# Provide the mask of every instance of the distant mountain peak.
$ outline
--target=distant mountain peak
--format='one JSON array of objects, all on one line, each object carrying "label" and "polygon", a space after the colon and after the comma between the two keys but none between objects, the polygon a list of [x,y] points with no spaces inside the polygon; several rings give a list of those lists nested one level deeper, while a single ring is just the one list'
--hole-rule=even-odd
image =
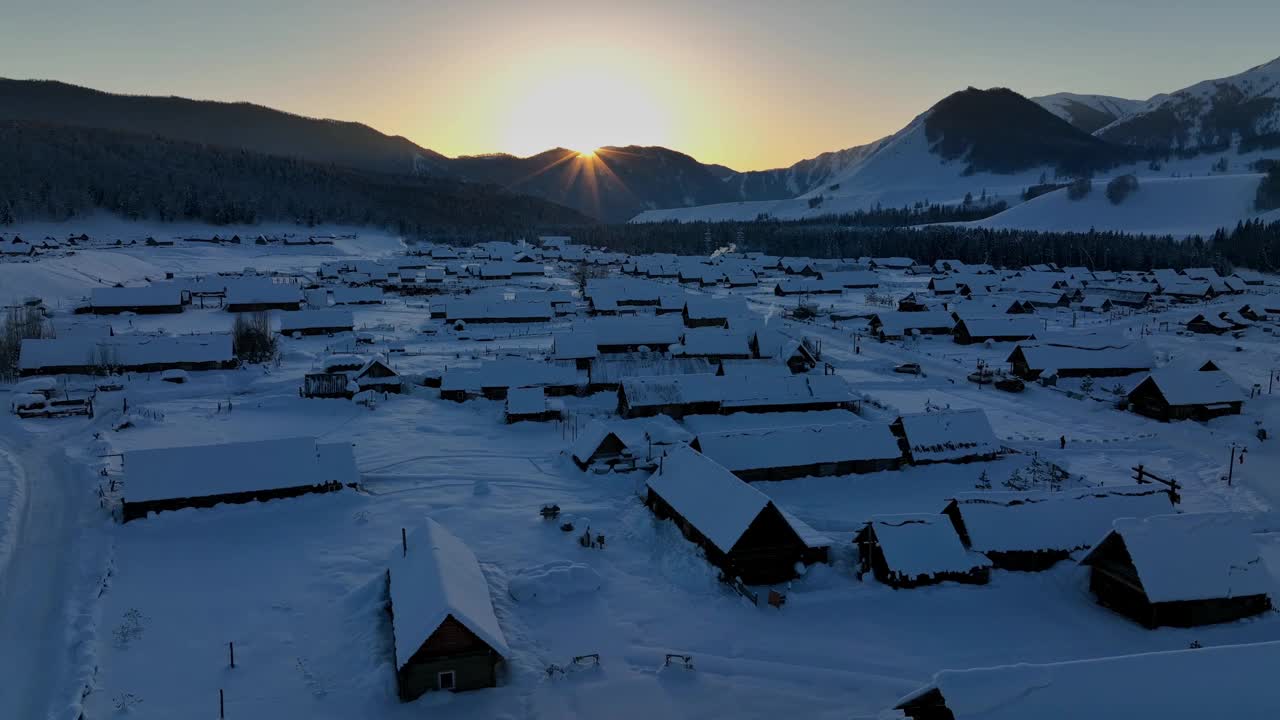
[{"label": "distant mountain peak", "polygon": [[1096,135],[1111,142],[1142,147],[1148,150],[1186,154],[1221,151],[1236,145],[1240,151],[1280,147],[1280,57],[1232,76],[1203,81],[1169,94],[1155,97],[1128,115],[1098,130]]}]

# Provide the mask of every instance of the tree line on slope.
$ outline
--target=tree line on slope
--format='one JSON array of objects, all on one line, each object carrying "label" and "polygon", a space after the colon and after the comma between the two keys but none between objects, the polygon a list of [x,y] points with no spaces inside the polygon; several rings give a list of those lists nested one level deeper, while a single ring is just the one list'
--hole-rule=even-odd
[{"label": "tree line on slope", "polygon": [[324,223],[384,227],[411,238],[461,241],[518,237],[540,228],[588,222],[580,213],[540,199],[505,192],[495,186],[418,176],[385,174],[110,130],[0,123],[0,225],[31,219],[68,220],[103,210],[131,219],[204,222],[219,225],[278,220],[309,226]]},{"label": "tree line on slope", "polygon": [[987,263],[999,267],[1018,267],[1041,263],[1088,267],[1097,270],[1146,270],[1157,268],[1213,267],[1229,272],[1236,266],[1268,270],[1280,270],[1280,222],[1244,221],[1232,229],[1221,229],[1209,238],[1136,235],[1113,232],[1036,232],[943,225],[923,227],[870,227],[842,226],[828,220],[745,222],[637,224],[584,227],[574,235],[577,241],[626,253],[665,253],[704,255],[731,245],[738,251],[759,251],[770,255],[827,258],[906,256],[926,265],[940,259],[956,259],[969,264]]}]

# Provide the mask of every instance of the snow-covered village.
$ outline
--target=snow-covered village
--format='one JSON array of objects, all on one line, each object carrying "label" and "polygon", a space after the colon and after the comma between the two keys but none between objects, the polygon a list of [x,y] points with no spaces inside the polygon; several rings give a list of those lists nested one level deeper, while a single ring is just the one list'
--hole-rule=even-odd
[{"label": "snow-covered village", "polygon": [[0,14],[0,720],[1133,720],[1280,719],[1280,397],[1280,4],[1235,0],[1154,9],[1149,3],[892,3],[440,0],[428,3],[96,3],[23,3]]},{"label": "snow-covered village", "polygon": [[1275,707],[1280,695],[1240,673],[1280,649],[1280,620],[1272,606],[1280,564],[1274,384],[1280,279],[1247,271],[1225,277],[1208,268],[1102,273],[1053,265],[1007,268],[901,257],[816,259],[724,251],[707,256],[623,255],[548,236],[523,242],[405,245],[384,233],[354,232],[286,240],[103,244],[81,236],[31,262],[0,264],[6,286],[24,284],[19,314],[46,327],[43,338],[23,340],[4,418],[4,634],[15,647],[74,648],[74,662],[6,654],[5,681],[70,697],[84,717],[419,717],[638,717],[659,711],[679,717],[1052,717],[1065,700],[1141,712],[1157,694],[1205,716]]}]

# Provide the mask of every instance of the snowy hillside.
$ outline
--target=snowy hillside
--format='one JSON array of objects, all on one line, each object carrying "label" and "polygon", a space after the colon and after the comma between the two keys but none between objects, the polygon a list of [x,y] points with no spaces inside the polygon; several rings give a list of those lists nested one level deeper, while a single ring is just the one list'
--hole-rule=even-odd
[{"label": "snowy hillside", "polygon": [[1224,78],[1204,81],[1167,95],[1156,96],[1130,114],[1098,130],[1097,135],[1107,141],[1164,150],[1206,150],[1221,149],[1238,142],[1245,149],[1280,146],[1280,57],[1239,74]]},{"label": "snowy hillside", "polygon": [[731,220],[750,221],[763,214],[775,219],[797,219],[865,210],[876,206],[899,207],[920,202],[955,204],[962,201],[967,192],[978,198],[984,190],[990,198],[1017,202],[1025,188],[1038,182],[1041,175],[1054,176],[1053,168],[1044,166],[1013,174],[979,173],[967,174],[964,160],[947,161],[932,152],[925,126],[926,114],[922,114],[897,133],[868,147],[868,152],[854,159],[823,186],[792,199],[776,201],[744,202],[648,211],[637,216],[632,222]]},{"label": "snowy hillside", "polygon": [[1029,99],[1085,132],[1091,133],[1121,118],[1125,117],[1144,105],[1145,101],[1103,95],[1062,92]]},{"label": "snowy hillside", "polygon": [[[1138,190],[1117,205],[1106,198],[1105,181],[1095,181],[1090,194],[1078,201],[1071,200],[1064,189],[1041,196],[986,219],[968,224],[976,227],[1046,231],[1085,231],[1092,230],[1179,236],[1210,235],[1219,227],[1233,227],[1240,220],[1258,216],[1252,205],[1261,175],[1242,174],[1181,178],[1143,178]],[[1280,220],[1280,210],[1261,215],[1266,220]]]}]

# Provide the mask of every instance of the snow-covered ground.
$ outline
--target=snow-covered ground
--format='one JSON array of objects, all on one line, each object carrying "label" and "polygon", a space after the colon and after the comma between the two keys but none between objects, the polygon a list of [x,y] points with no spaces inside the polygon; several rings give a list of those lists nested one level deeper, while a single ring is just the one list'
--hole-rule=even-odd
[{"label": "snow-covered ground", "polygon": [[[713,293],[741,295],[762,319],[794,327],[822,341],[823,358],[865,398],[863,417],[879,423],[930,406],[985,409],[1002,444],[1019,452],[994,462],[914,467],[900,471],[762,483],[757,488],[835,542],[831,565],[817,565],[791,584],[783,609],[752,605],[717,580],[715,571],[670,522],[658,522],[635,495],[636,475],[583,473],[564,456],[576,430],[617,406],[613,393],[564,398],[569,422],[503,424],[501,401],[448,402],[424,386],[366,407],[344,400],[300,399],[298,384],[323,356],[350,344],[341,337],[284,338],[280,365],[191,373],[187,384],[161,383],[158,374],[132,374],[121,392],[100,395],[95,419],[0,420],[0,511],[13,498],[11,561],[0,565],[0,716],[4,718],[215,717],[222,690],[228,718],[565,718],[874,717],[941,669],[1058,660],[1280,639],[1280,615],[1197,629],[1147,630],[1095,604],[1083,569],[1065,562],[1044,573],[993,572],[991,584],[898,590],[854,576],[852,534],[873,514],[939,511],[946,497],[972,489],[982,473],[997,485],[1037,453],[1095,484],[1129,484],[1130,466],[1142,463],[1185,484],[1183,510],[1267,510],[1280,506],[1280,449],[1255,437],[1256,424],[1276,429],[1280,405],[1270,394],[1247,401],[1245,414],[1204,423],[1161,423],[1114,409],[1109,403],[1035,385],[1014,396],[965,380],[979,359],[1001,367],[1012,344],[959,346],[944,338],[882,343],[853,337],[855,323],[794,324],[781,316],[796,300],[775,297],[764,287]],[[497,688],[459,694],[431,693],[408,705],[398,702],[381,577],[402,533],[431,516],[467,543],[480,559],[511,654]],[[306,435],[353,444],[364,487],[285,500],[163,513],[123,525],[114,522],[95,493],[106,478],[121,478],[119,455],[134,449]],[[1045,313],[1046,332],[1060,336],[1101,328],[1135,337],[1142,332],[1159,356],[1178,363],[1211,357],[1246,389],[1280,365],[1275,338],[1255,327],[1242,338],[1177,335],[1169,328],[1205,307],[1189,306],[1156,313],[1102,316]],[[429,320],[422,299],[389,297],[386,305],[355,308],[356,329],[378,328],[376,350],[403,343],[391,363],[410,376],[485,357],[542,352],[549,348],[551,328],[492,328],[492,342],[418,332]],[[206,246],[99,251],[161,269],[194,274],[243,267],[304,269],[337,255],[370,257],[390,251],[389,243],[361,238],[326,250]],[[180,315],[116,318],[136,331],[226,329],[231,316],[219,310],[189,309]],[[537,512],[545,502],[609,538],[605,549],[584,548]],[[25,290],[73,299],[95,284],[87,278],[78,288],[50,280]],[[873,308],[859,291],[818,302],[849,312]],[[1229,488],[1222,480],[1233,441],[1249,449]],[[899,297],[925,280],[887,273],[887,292]],[[667,652],[693,655],[694,670],[663,666]],[[1280,575],[1280,544],[1267,535],[1267,560]],[[901,362],[919,362],[922,377],[891,372]],[[599,667],[574,666],[571,658],[598,652]],[[126,398],[133,426],[115,431]],[[563,286],[560,278],[521,280],[522,284]],[[571,668],[563,675],[545,672],[551,663]],[[230,642],[235,644],[236,668],[227,666]]]}]

